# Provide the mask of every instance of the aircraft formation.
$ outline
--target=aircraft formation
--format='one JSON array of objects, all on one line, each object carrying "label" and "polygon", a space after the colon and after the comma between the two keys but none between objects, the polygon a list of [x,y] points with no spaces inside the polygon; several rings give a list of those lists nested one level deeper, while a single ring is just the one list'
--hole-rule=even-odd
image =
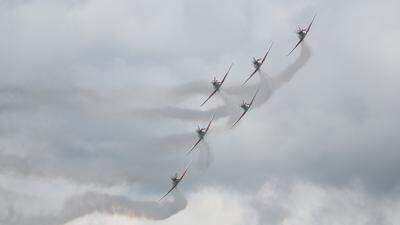
[{"label": "aircraft formation", "polygon": [[[200,104],[200,107],[204,105],[216,94],[221,91],[222,86],[231,70],[233,63],[232,63],[220,81],[215,78],[211,82],[213,90],[209,96]],[[266,60],[271,50],[273,43],[271,43],[263,58],[253,58],[252,62],[254,70],[245,80],[242,84],[243,87],[256,73],[260,71],[262,66]],[[199,125],[196,131],[198,138],[194,145],[187,151],[187,155],[191,153],[201,141],[203,141],[210,128],[212,123],[214,119],[214,114],[205,128],[201,128]],[[299,39],[299,40],[293,48],[287,55],[287,56],[291,55],[294,50],[302,43],[308,34],[316,16],[315,14],[307,27],[303,28],[299,27],[296,33]],[[255,101],[260,88],[258,88],[255,92],[252,98],[248,103],[243,100],[243,101],[240,107],[243,111],[237,120],[232,124],[231,128],[235,127],[238,123],[252,107]],[[172,186],[167,193],[162,196],[159,200],[160,201],[170,194],[170,193],[176,189],[182,180],[185,176],[189,168],[191,163],[190,162],[179,178],[177,173],[172,177],[170,178],[172,182]]]}]

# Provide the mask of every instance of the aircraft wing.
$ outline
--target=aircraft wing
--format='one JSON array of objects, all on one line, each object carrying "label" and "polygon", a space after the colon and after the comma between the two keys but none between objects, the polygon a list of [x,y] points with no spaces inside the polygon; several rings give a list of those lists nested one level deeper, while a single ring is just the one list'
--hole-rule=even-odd
[{"label": "aircraft wing", "polygon": [[178,183],[174,185],[173,185],[171,189],[164,195],[158,200],[160,201],[164,198],[176,188]]},{"label": "aircraft wing", "polygon": [[262,65],[266,59],[266,58],[270,51],[273,44],[273,42],[272,42],[264,57],[261,62]]},{"label": "aircraft wing", "polygon": [[308,33],[313,23],[316,16],[316,13],[313,17],[313,18],[306,30],[306,35]]},{"label": "aircraft wing", "polygon": [[214,120],[214,115],[213,115],[205,131],[205,133],[207,133],[213,120]]},{"label": "aircraft wing", "polygon": [[259,91],[259,90],[258,88],[252,99],[249,105],[249,107],[251,107]]},{"label": "aircraft wing", "polygon": [[241,115],[234,123],[231,128],[233,128],[242,118],[247,112],[248,111],[244,111]]},{"label": "aircraft wing", "polygon": [[198,140],[187,153],[187,154],[191,153],[194,149],[200,142],[202,139],[203,138],[199,138]]},{"label": "aircraft wing", "polygon": [[221,86],[223,84],[232,67],[233,66],[233,62],[229,67],[228,70],[224,76],[221,82]]},{"label": "aircraft wing", "polygon": [[288,56],[295,50],[304,39],[305,38],[303,38],[299,40],[295,46],[287,55]]},{"label": "aircraft wing", "polygon": [[250,75],[242,84],[242,86],[246,84],[252,77],[252,75],[253,77],[256,73],[260,68],[260,67],[256,69],[255,69],[251,75],[250,73]]},{"label": "aircraft wing", "polygon": [[182,179],[186,174],[189,168],[190,167],[187,167],[179,179],[180,182]]},{"label": "aircraft wing", "polygon": [[200,106],[203,106],[218,90],[219,89],[215,89],[208,97]]}]

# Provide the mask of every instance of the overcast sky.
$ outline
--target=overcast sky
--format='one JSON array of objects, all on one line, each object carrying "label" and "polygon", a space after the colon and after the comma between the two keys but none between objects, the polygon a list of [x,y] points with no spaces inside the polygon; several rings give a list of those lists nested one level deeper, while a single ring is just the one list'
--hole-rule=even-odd
[{"label": "overcast sky", "polygon": [[[154,0],[0,0],[0,183],[0,225],[145,225],[151,224],[302,225],[316,224],[329,225],[395,225],[400,224],[400,117],[400,76],[398,41],[400,37],[400,2],[395,0],[310,1],[274,0],[172,0],[168,1]],[[195,128],[205,125],[214,113],[216,119],[205,139],[191,155],[184,154],[196,140]],[[239,86],[253,70],[251,57],[261,57],[273,41],[272,50],[260,72],[244,87]],[[214,76],[220,80],[232,62],[233,68],[221,90],[203,108],[198,105],[213,91],[210,82]],[[176,192],[162,201],[157,201],[171,187],[169,177],[184,170],[192,162],[187,175]],[[315,13],[316,18],[307,38],[291,56],[286,56],[298,40],[295,33],[297,26],[307,26]],[[242,100],[249,101],[259,86],[260,90],[253,107],[233,130],[229,126],[241,113],[239,106]]]}]

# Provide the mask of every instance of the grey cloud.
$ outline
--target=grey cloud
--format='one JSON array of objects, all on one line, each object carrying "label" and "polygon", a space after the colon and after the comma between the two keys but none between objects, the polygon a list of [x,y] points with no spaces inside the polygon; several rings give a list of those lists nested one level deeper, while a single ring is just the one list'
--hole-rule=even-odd
[{"label": "grey cloud", "polygon": [[254,207],[259,216],[259,224],[271,223],[276,224],[291,223],[304,224],[369,224],[390,225],[396,223],[396,218],[392,217],[391,213],[398,209],[397,198],[393,199],[389,198],[377,199],[372,198],[358,185],[354,184],[344,188],[336,188],[319,186],[312,183],[297,181],[291,183],[287,183],[275,180],[266,183],[261,190],[250,198],[250,207]]},{"label": "grey cloud", "polygon": [[[398,66],[393,60],[398,58],[393,48],[399,35],[396,22],[398,2],[389,0],[379,4],[371,1],[332,2],[320,1],[309,3],[262,1],[234,1],[202,2],[177,0],[167,3],[155,1],[119,1],[114,3],[100,1],[1,1],[0,6],[0,26],[3,34],[0,38],[1,81],[0,94],[0,172],[8,176],[41,180],[61,179],[79,185],[91,185],[107,189],[120,185],[136,186],[139,193],[150,194],[163,192],[166,186],[165,178],[194,157],[193,176],[182,188],[189,193],[197,187],[215,184],[239,190],[256,190],[267,179],[274,177],[290,180],[303,179],[331,187],[346,187],[355,179],[366,185],[366,195],[384,198],[398,187],[398,115],[400,109],[395,101],[398,95]],[[232,76],[226,86],[208,107],[201,110],[197,106],[210,90],[209,83],[201,80],[210,78],[210,72],[233,61],[235,65]],[[243,88],[229,85],[241,82],[249,70],[248,59],[272,39],[276,42],[270,59],[253,83]],[[306,43],[291,57],[283,56],[296,40],[295,34],[288,35],[296,25],[305,23],[316,10],[319,14]],[[194,131],[197,124],[202,124],[214,114],[219,118],[213,130],[195,154],[187,157],[184,153],[196,139]],[[221,121],[230,125],[240,111],[238,103],[251,97],[258,85],[262,87],[256,106],[235,130],[221,128]],[[291,212],[270,204],[265,213],[274,217],[273,222],[278,222]],[[26,219],[19,204],[15,209],[6,207],[5,212]],[[98,202],[107,206],[107,197],[99,197]],[[12,189],[7,182],[1,184],[6,190]],[[337,215],[329,207],[327,215]],[[56,221],[55,215],[48,217],[50,222]],[[131,203],[122,203],[128,211]],[[84,215],[73,211],[73,217]],[[9,193],[0,191],[1,198]]]}]

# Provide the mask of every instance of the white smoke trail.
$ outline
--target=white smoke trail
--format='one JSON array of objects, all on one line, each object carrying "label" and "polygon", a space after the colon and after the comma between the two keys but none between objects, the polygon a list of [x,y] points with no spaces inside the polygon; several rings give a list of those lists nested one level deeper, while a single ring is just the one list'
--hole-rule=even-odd
[{"label": "white smoke trail", "polygon": [[[62,138],[58,137],[51,124],[47,132],[36,134],[30,134],[35,141],[39,137],[43,138],[45,147],[43,151],[33,148],[24,152],[18,152],[14,150],[9,154],[10,149],[2,148],[0,152],[0,169],[2,173],[10,173],[30,177],[62,178],[77,183],[84,182],[88,183],[106,185],[137,182],[141,177],[140,170],[130,170],[131,166],[136,164],[135,156],[124,152],[121,156],[124,160],[112,158],[104,149],[112,148],[130,149],[131,145],[110,145],[102,150],[89,143],[95,151],[65,144],[69,139],[63,139],[67,133],[63,132]],[[47,110],[74,110],[80,117],[84,111],[88,118],[97,117],[111,114],[111,118],[121,120],[120,115],[114,116],[114,112],[123,112],[128,109],[120,106],[131,98],[129,92],[119,94],[129,96],[118,102],[111,101],[116,95],[106,95],[83,89],[66,87],[56,90],[36,88],[14,87],[2,87],[0,91],[4,97],[0,99],[1,132],[9,134],[13,124],[9,122],[8,117],[11,113],[41,110],[47,114]],[[0,219],[1,223],[9,225],[24,225],[29,224],[58,225],[79,217],[95,212],[124,214],[151,219],[163,219],[176,213],[186,207],[186,200],[178,191],[173,201],[164,203],[140,201],[133,201],[125,197],[94,193],[89,193],[75,197],[66,204],[60,213],[52,215],[25,215],[13,207],[11,203],[7,205]],[[142,111],[144,117],[174,118],[198,122],[209,120],[213,113],[216,119],[228,117],[228,123],[240,113],[239,105],[242,98],[253,94],[256,87],[261,86],[261,90],[255,104],[256,108],[263,105],[275,91],[291,80],[297,72],[308,60],[311,54],[308,46],[304,42],[299,58],[276,77],[269,77],[262,71],[258,74],[260,78],[258,84],[245,87],[228,87],[217,95],[222,99],[223,105],[203,111],[176,107],[159,108]],[[187,149],[192,143],[195,133],[191,134],[175,135],[175,139],[168,136],[160,138],[149,137],[153,142],[142,144],[138,147],[162,155],[170,155],[168,151],[162,152],[158,149]],[[204,141],[199,147],[194,165],[195,171],[200,175],[205,173],[213,161],[212,148]],[[179,100],[184,100],[195,94],[208,94],[208,88],[203,88],[199,83],[193,82],[189,87],[184,85],[175,92],[170,93],[179,95]],[[95,166],[100,164],[104,166],[103,174],[99,174]],[[71,135],[70,139],[74,140],[79,137],[80,133]],[[96,105],[96,110],[91,109],[91,105]],[[144,107],[140,103],[133,107]],[[142,99],[140,95],[134,99]],[[101,132],[99,137],[105,137]],[[98,109],[106,109],[104,112]],[[73,158],[79,156],[79,160]],[[139,143],[135,142],[136,148]]]},{"label": "white smoke trail", "polygon": [[[260,106],[266,102],[272,94],[286,83],[290,81],[295,75],[306,63],[310,57],[310,49],[305,40],[301,46],[302,48],[299,56],[295,61],[276,76],[266,78],[263,71],[259,72],[259,83],[255,85],[227,87],[215,96],[220,98],[226,102],[220,106],[205,110],[185,108],[173,106],[169,106],[158,108],[151,108],[152,105],[168,102],[168,99],[174,99],[173,104],[199,94],[205,95],[209,94],[209,88],[207,83],[198,81],[184,84],[172,89],[157,87],[155,92],[151,92],[145,88],[135,88],[135,92],[123,90],[119,92],[107,93],[100,93],[92,90],[88,90],[72,85],[53,88],[40,87],[34,88],[22,86],[6,86],[0,87],[0,92],[2,96],[0,99],[0,112],[24,111],[31,109],[37,109],[42,106],[50,107],[54,109],[62,107],[75,108],[79,104],[80,108],[85,107],[90,110],[90,102],[96,103],[96,107],[107,111],[112,114],[129,110],[129,108],[120,108],[121,105],[131,105],[134,112],[144,117],[149,117],[174,118],[184,120],[207,121],[210,116],[214,114],[216,119],[223,118],[231,115],[234,107],[231,102],[240,100],[244,97],[252,93],[260,86],[260,90],[256,105]],[[126,101],[128,104],[115,104],[116,99],[121,103]],[[226,101],[228,95],[232,100]]]},{"label": "white smoke trail", "polygon": [[138,218],[145,218],[151,220],[163,220],[177,213],[185,208],[187,204],[186,198],[181,194],[179,190],[177,190],[172,193],[172,200],[159,202],[155,201],[135,201],[123,196],[117,196],[106,194],[91,192],[86,193],[72,197],[65,203],[63,208],[57,213],[43,215],[31,216],[19,214],[9,207],[8,214],[3,216],[0,220],[2,224],[13,225],[60,225],[73,220],[96,212],[106,214],[115,214]]},{"label": "white smoke trail", "polygon": [[[260,78],[258,84],[244,87],[238,86],[224,88],[222,91],[215,96],[224,99],[224,104],[207,110],[193,109],[183,108],[174,106],[139,110],[139,114],[145,117],[149,117],[172,118],[184,120],[204,121],[208,119],[211,115],[215,115],[216,119],[227,117],[236,117],[237,113],[232,105],[232,102],[236,100],[239,104],[239,100],[248,95],[253,93],[260,86],[260,92],[257,97],[255,107],[258,107],[266,103],[273,94],[286,83],[292,80],[295,75],[307,62],[311,56],[311,52],[309,47],[304,40],[301,46],[301,51],[299,57],[291,64],[276,76],[270,77],[261,70],[258,74]],[[208,93],[206,88],[201,88],[201,82],[192,82],[188,84],[184,84],[180,87],[178,87],[176,92],[172,92],[172,95],[180,96],[181,99],[189,98],[196,94],[208,94]],[[227,100],[229,95],[231,99]]]},{"label": "white smoke trail", "polygon": [[306,41],[305,39],[301,44],[302,49],[299,56],[295,62],[286,68],[276,76],[272,78],[271,82],[272,84],[273,92],[278,89],[280,88],[286,83],[292,80],[295,74],[307,63],[311,56],[311,50],[309,46]]},{"label": "white smoke trail", "polygon": [[204,141],[202,146],[195,152],[193,152],[197,155],[193,156],[194,157],[196,158],[192,167],[193,168],[192,172],[193,176],[200,176],[204,174],[208,169],[212,163],[213,161],[213,155],[211,149],[209,145],[206,141]]}]

